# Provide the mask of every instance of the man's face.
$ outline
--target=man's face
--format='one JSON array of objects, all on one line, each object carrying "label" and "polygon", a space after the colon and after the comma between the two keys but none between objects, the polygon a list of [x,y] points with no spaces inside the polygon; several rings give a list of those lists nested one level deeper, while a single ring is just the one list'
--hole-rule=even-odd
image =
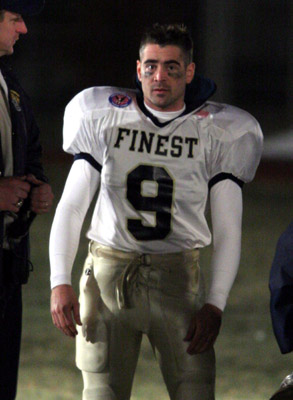
[{"label": "man's face", "polygon": [[20,34],[24,34],[28,32],[25,24],[20,14],[14,13],[5,10],[3,19],[0,23],[0,56],[13,54],[13,47],[15,43],[19,38]]},{"label": "man's face", "polygon": [[147,44],[144,49],[141,55],[141,59],[137,61],[137,71],[138,77],[141,82],[144,96],[144,100],[147,105],[152,108],[159,111],[176,111],[181,109],[184,105],[184,98],[186,85],[192,81],[195,69],[195,64],[191,63],[187,65],[184,62],[184,56],[182,50],[177,46],[173,45],[169,45],[162,47],[156,44]]}]

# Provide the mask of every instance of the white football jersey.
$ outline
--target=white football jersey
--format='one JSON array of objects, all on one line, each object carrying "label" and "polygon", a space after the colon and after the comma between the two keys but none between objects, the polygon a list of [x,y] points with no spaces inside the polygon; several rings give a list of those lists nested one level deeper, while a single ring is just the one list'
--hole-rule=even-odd
[{"label": "white football jersey", "polygon": [[258,123],[250,114],[235,107],[223,104],[208,102],[200,108],[164,124],[157,123],[143,112],[138,105],[135,91],[109,87],[95,87],[86,90],[77,95],[66,108],[64,119],[64,150],[88,161],[101,172],[101,185],[88,234],[89,238],[98,242],[121,250],[148,253],[161,253],[181,251],[185,249],[204,247],[210,243],[211,235],[205,216],[206,205],[210,186],[221,180],[229,178],[240,184],[249,181],[253,178],[260,160],[262,145],[262,133]]}]

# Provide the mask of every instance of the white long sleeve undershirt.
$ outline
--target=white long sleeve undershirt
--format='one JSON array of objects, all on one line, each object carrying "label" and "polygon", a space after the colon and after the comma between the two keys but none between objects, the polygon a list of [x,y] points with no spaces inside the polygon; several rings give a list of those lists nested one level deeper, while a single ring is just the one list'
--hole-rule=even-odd
[{"label": "white long sleeve undershirt", "polygon": [[49,250],[51,270],[51,286],[52,288],[61,284],[71,284],[71,273],[73,264],[78,248],[82,226],[88,209],[100,182],[100,173],[96,170],[85,160],[79,160],[74,162],[70,170],[61,199],[57,207],[51,230],[49,246]]},{"label": "white long sleeve undershirt", "polygon": [[[67,179],[63,194],[57,207],[51,231],[49,248],[51,269],[51,288],[63,284],[71,284],[71,273],[73,264],[78,248],[81,230],[85,216],[92,200],[99,186],[100,180],[100,173],[96,170],[85,160],[79,160],[74,162]],[[224,310],[229,293],[235,279],[238,269],[241,247],[242,194],[241,188],[231,180],[227,179],[214,184],[210,192],[213,239],[213,251],[211,267],[211,282],[206,301]]]},{"label": "white long sleeve undershirt", "polygon": [[211,265],[211,279],[209,291],[206,300],[206,302],[214,305],[224,311],[228,296],[238,271],[241,251],[242,210],[242,191],[240,187],[230,179],[226,179],[216,184],[211,188],[210,195],[210,199],[213,239],[213,249]]}]

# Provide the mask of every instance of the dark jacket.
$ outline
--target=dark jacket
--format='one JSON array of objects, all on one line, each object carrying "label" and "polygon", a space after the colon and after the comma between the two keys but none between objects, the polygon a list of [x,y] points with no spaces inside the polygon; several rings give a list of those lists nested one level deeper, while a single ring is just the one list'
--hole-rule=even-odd
[{"label": "dark jacket", "polygon": [[272,322],[275,335],[281,351],[283,353],[290,353],[293,349],[293,223],[292,221],[286,230],[280,237],[278,241],[276,251],[270,273],[270,278],[269,285],[271,293],[270,306]]},{"label": "dark jacket", "polygon": [[[12,125],[12,139],[14,170],[14,176],[22,176],[30,173],[34,174],[37,178],[45,182],[48,180],[44,175],[41,160],[41,156],[42,150],[39,141],[39,129],[36,124],[29,99],[12,72],[3,59],[0,59],[0,68],[8,88],[10,109]],[[28,277],[29,255],[29,239],[28,234],[13,244],[12,259],[12,266],[16,272],[16,279],[21,283],[26,283]],[[4,211],[0,211],[0,297],[1,295],[1,287],[3,283],[3,255],[4,217]],[[4,176],[4,168],[2,156],[2,151],[0,151],[0,175]]]}]

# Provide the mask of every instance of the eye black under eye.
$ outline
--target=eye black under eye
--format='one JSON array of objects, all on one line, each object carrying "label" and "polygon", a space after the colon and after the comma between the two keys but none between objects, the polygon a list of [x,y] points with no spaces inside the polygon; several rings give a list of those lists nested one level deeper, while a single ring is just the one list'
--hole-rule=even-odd
[{"label": "eye black under eye", "polygon": [[170,70],[174,70],[178,69],[178,66],[176,65],[169,65],[168,68]]}]

